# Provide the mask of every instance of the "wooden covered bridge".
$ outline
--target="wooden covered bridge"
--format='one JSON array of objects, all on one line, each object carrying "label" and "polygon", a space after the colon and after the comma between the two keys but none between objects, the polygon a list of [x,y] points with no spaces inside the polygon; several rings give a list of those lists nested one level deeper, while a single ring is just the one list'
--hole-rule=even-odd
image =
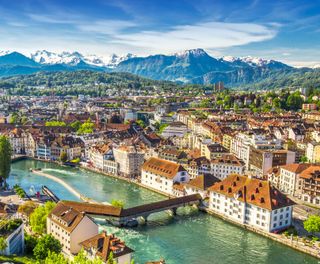
[{"label": "wooden covered bridge", "polygon": [[137,218],[142,217],[147,221],[149,215],[162,211],[171,210],[175,215],[178,208],[190,205],[198,205],[201,201],[202,198],[200,194],[191,195],[175,198],[165,200],[142,205],[130,208],[125,209],[116,207],[109,205],[89,203],[70,201],[60,201],[60,202],[78,211],[83,212],[92,216],[106,219],[116,225],[121,226],[127,226],[131,222],[136,220]]}]

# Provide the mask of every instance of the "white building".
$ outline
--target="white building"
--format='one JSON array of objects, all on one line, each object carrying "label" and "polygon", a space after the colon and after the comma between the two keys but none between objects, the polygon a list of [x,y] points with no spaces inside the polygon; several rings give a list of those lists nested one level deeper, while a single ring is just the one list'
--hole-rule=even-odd
[{"label": "white building", "polygon": [[292,212],[294,203],[278,190],[271,186],[269,182],[256,179],[252,179],[242,176],[234,174],[220,182],[213,185],[209,190],[210,194],[209,209],[216,213],[240,224],[246,225],[268,232],[272,232],[278,230],[282,230],[290,226],[292,222]]},{"label": "white building", "polygon": [[231,154],[225,154],[220,157],[212,160],[211,159],[210,166],[210,173],[212,174],[219,179],[222,180],[229,176],[231,174],[235,174],[233,173],[239,174],[243,174],[245,170],[245,164],[233,155]]},{"label": "white building", "polygon": [[172,137],[174,136],[182,138],[185,134],[189,132],[188,128],[187,127],[184,123],[180,122],[172,122],[170,125],[165,128],[161,135],[165,138]]},{"label": "white building", "polygon": [[144,161],[144,157],[145,153],[139,149],[134,146],[125,146],[123,145],[113,150],[114,156],[115,161],[118,163],[119,174],[123,176],[133,178],[139,176],[141,171],[141,167]]},{"label": "white building", "polygon": [[173,193],[173,187],[174,183],[185,183],[189,181],[189,176],[186,170],[180,165],[174,162],[152,157],[142,165],[141,183],[153,189],[172,195]]},{"label": "white building", "polygon": [[88,216],[84,213],[78,211],[60,201],[52,211],[47,218],[47,233],[50,234],[58,240],[59,240],[62,246],[62,250],[66,255],[77,254],[81,249],[80,243],[98,234],[98,225]]},{"label": "white building", "polygon": [[294,196],[296,195],[299,188],[299,174],[310,166],[310,164],[289,164],[280,167],[279,182],[279,189],[283,192]]}]

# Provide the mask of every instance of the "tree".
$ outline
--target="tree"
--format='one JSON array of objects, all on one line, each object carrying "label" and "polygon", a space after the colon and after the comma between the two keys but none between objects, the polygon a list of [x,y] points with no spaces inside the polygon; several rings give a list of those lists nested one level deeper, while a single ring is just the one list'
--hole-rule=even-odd
[{"label": "tree", "polygon": [[84,250],[83,247],[79,252],[74,258],[74,262],[73,260],[72,264],[101,264],[103,263],[101,259],[97,257],[93,260],[88,260],[87,258],[87,254]]},{"label": "tree", "polygon": [[62,151],[60,155],[60,161],[62,162],[66,162],[68,159],[67,153],[64,151]]},{"label": "tree", "polygon": [[50,202],[46,202],[44,206],[40,206],[36,208],[32,214],[30,216],[30,225],[34,233],[41,234],[46,232],[46,227],[47,217],[48,215],[52,210],[55,206],[55,203],[48,201]]},{"label": "tree", "polygon": [[303,222],[304,228],[304,229],[310,233],[320,232],[320,216],[314,215],[312,215],[308,217],[308,219]]},{"label": "tree", "polygon": [[7,247],[7,242],[5,238],[6,237],[1,236],[0,239],[0,252],[5,250]]},{"label": "tree", "polygon": [[62,127],[66,126],[66,123],[62,121],[47,121],[45,124],[45,126],[51,127],[52,126],[64,126]]},{"label": "tree", "polygon": [[11,167],[11,159],[12,151],[9,139],[5,136],[0,136],[0,187],[2,186],[6,186],[6,180],[8,177],[10,173]]},{"label": "tree", "polygon": [[37,244],[37,238],[35,236],[29,235],[26,233],[25,234],[25,253],[30,255],[33,254],[33,251],[35,247]]},{"label": "tree", "polygon": [[300,162],[303,163],[307,163],[308,162],[308,158],[307,157],[303,155],[302,157],[301,155]]},{"label": "tree", "polygon": [[45,264],[68,264],[68,262],[65,258],[61,253],[57,253],[49,251],[48,255],[45,260],[44,263]]},{"label": "tree", "polygon": [[74,121],[73,124],[72,122],[70,126],[77,131],[79,130],[81,126],[81,122],[77,120],[78,121]]},{"label": "tree", "polygon": [[61,252],[62,247],[59,241],[52,236],[53,235],[46,235],[42,236],[38,241],[33,251],[34,255],[37,260],[43,260],[47,258],[50,252],[59,253]]},{"label": "tree", "polygon": [[111,204],[113,205],[111,206],[122,208],[124,207],[124,202],[120,200],[112,199]]},{"label": "tree", "polygon": [[136,121],[136,124],[140,126],[141,128],[145,128],[146,126],[145,122],[142,120],[140,119]]},{"label": "tree", "polygon": [[91,120],[90,117],[88,120],[81,125],[77,132],[80,135],[85,134],[89,134],[93,132],[94,128],[94,124]]},{"label": "tree", "polygon": [[111,251],[108,258],[107,263],[108,264],[114,264],[113,252]]},{"label": "tree", "polygon": [[36,203],[32,201],[28,201],[23,204],[19,206],[18,211],[18,212],[23,214],[27,216],[29,218],[31,214],[31,212],[32,214],[37,207],[38,207]]},{"label": "tree", "polygon": [[303,101],[302,96],[301,98],[300,93],[295,92],[288,96],[286,103],[287,109],[290,110],[296,110],[301,109],[301,108]]}]

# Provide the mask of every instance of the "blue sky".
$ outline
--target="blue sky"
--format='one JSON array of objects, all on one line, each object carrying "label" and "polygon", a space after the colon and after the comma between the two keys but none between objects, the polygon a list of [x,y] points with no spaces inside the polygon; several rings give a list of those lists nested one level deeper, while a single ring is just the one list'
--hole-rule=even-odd
[{"label": "blue sky", "polygon": [[239,56],[256,56],[280,60],[295,66],[312,66],[320,63],[320,0],[169,0],[27,0],[0,0],[0,50],[15,50],[26,54],[43,49],[56,52],[67,51],[77,51],[87,54],[107,55],[113,53],[121,54],[132,53],[139,55],[145,55],[161,53],[166,54],[177,52],[186,49],[203,48],[210,54],[218,57],[226,55]]}]

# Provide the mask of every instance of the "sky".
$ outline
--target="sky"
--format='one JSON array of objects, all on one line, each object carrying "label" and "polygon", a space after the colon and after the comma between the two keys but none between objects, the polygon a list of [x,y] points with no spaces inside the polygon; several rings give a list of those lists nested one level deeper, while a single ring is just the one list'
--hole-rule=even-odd
[{"label": "sky", "polygon": [[71,51],[78,51],[84,54],[108,55],[113,53],[120,54],[132,53],[141,56],[145,56],[153,54],[170,54],[188,49],[203,48],[211,55],[215,57],[228,56],[255,56],[270,59],[275,59],[294,66],[309,66],[320,65],[320,0],[167,0],[0,0],[0,50],[9,50],[29,54],[38,50],[46,50],[54,52]]}]

